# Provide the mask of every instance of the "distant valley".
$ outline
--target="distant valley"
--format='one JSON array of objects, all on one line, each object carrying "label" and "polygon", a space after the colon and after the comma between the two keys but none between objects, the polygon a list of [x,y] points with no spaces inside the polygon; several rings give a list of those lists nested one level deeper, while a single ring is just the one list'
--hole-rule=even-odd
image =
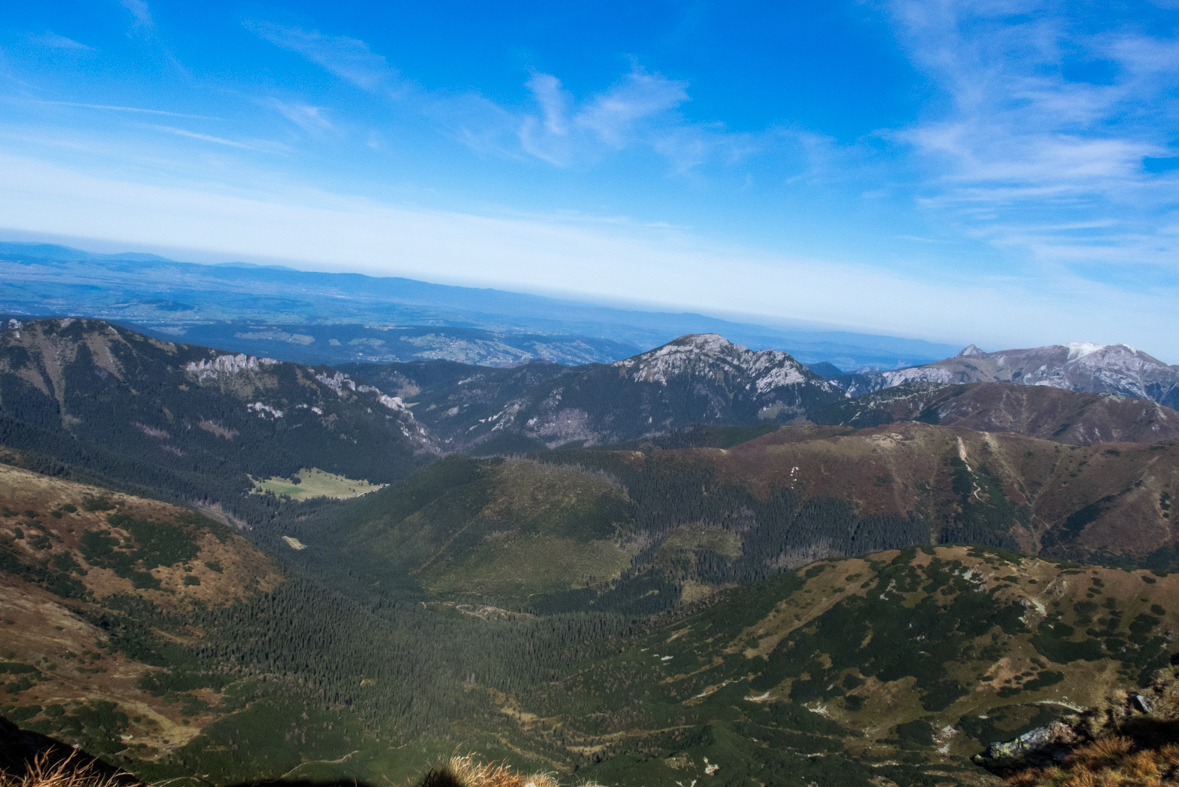
[{"label": "distant valley", "polygon": [[148,254],[97,254],[61,246],[0,241],[0,313],[20,317],[78,316],[115,320],[162,338],[303,363],[392,362],[434,358],[505,367],[534,357],[567,364],[616,361],[685,334],[717,332],[752,348],[784,348],[804,363],[835,362],[846,371],[868,366],[888,369],[936,360],[956,350],[951,346],[923,341],[818,328],[780,328],[691,314],[631,310],[489,289],[440,285],[400,278],[297,271],[289,268],[241,264],[207,265],[177,262]]}]

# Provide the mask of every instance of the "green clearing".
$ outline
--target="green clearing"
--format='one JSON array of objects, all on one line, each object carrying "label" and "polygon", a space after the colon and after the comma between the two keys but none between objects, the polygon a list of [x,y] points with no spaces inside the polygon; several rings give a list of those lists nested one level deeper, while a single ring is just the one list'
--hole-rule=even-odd
[{"label": "green clearing", "polygon": [[278,496],[298,501],[319,498],[347,499],[357,497],[381,489],[384,485],[370,483],[366,481],[350,479],[342,475],[328,473],[317,468],[298,470],[293,478],[274,476],[264,480],[250,478],[254,485],[253,494],[262,494],[268,491]]}]

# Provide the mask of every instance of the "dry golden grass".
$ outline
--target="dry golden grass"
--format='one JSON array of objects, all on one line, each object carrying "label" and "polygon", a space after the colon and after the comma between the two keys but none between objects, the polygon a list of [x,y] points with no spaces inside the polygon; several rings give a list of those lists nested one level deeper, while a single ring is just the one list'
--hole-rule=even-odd
[{"label": "dry golden grass", "polygon": [[[431,770],[419,783],[419,787],[560,787],[559,782],[550,773],[538,773],[530,775],[520,774],[504,763],[483,764],[468,755],[453,757],[447,762]],[[580,787],[598,787],[598,785],[585,784]]]},{"label": "dry golden grass", "polygon": [[1145,787],[1179,784],[1179,744],[1169,744],[1159,748],[1134,750],[1134,742],[1126,737],[1110,736],[1078,747],[1061,767],[1043,769],[1031,768],[1010,776],[1005,783],[1006,787],[1128,787],[1132,785]]},{"label": "dry golden grass", "polygon": [[95,761],[75,752],[64,758],[55,760],[49,751],[45,751],[37,755],[28,765],[23,775],[16,776],[0,772],[0,787],[129,787],[136,784],[126,773],[104,773],[97,767]]}]

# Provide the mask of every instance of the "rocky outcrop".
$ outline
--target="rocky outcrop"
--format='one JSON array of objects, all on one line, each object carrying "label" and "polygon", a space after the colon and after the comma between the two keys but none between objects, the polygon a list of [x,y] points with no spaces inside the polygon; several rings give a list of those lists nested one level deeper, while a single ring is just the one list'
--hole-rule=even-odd
[{"label": "rocky outcrop", "polygon": [[1031,767],[1044,767],[1068,762],[1076,749],[1083,745],[1115,736],[1127,738],[1135,748],[1149,748],[1173,741],[1179,725],[1179,667],[1173,666],[1158,671],[1149,685],[1132,692],[1117,690],[1098,706],[1064,717],[1045,726],[1031,730],[1010,741],[992,743],[986,750],[972,758],[975,763],[992,770],[1008,770]]},{"label": "rocky outcrop", "polygon": [[198,381],[204,381],[210,379],[216,379],[223,375],[234,375],[246,372],[255,372],[266,366],[276,365],[278,361],[268,358],[260,358],[243,354],[221,354],[211,359],[189,362],[185,367],[186,371],[196,376]]}]

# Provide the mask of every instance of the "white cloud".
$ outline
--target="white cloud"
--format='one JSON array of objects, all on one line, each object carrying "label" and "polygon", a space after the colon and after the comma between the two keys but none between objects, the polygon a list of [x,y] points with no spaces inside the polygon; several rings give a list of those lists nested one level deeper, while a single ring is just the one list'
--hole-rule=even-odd
[{"label": "white cloud", "polygon": [[[1145,172],[1143,157],[1169,157],[1172,131],[1179,122],[1179,38],[1154,36],[1112,23],[1099,33],[1080,29],[1067,4],[1016,0],[982,5],[964,0],[899,0],[891,5],[901,40],[914,62],[943,88],[952,102],[944,113],[893,135],[918,151],[928,176],[917,204],[944,211],[970,235],[984,238],[1024,259],[1059,262],[1083,259],[1089,276],[1101,277],[1100,261],[1119,266],[1167,266],[1179,273],[1173,247],[1158,238],[1163,216],[1174,203],[1175,178]],[[1104,221],[1117,225],[1106,245],[1093,244],[1080,229],[1047,237],[1029,228],[1048,221],[1064,225]],[[1070,63],[1103,64],[1104,76],[1094,83],[1070,75]]]},{"label": "white cloud", "polygon": [[63,101],[35,100],[29,100],[30,103],[107,111],[111,111],[138,114],[147,114],[197,119],[214,120],[218,119],[208,116],[175,112],[148,108],[132,107],[113,105],[105,105]]},{"label": "white cloud", "polygon": [[603,142],[620,150],[634,138],[639,123],[667,112],[688,101],[687,82],[670,80],[658,73],[648,73],[636,64],[630,73],[609,90],[592,97],[573,119],[576,124],[592,131]]},{"label": "white cloud", "polygon": [[692,123],[676,110],[690,99],[687,82],[651,72],[634,63],[630,71],[610,87],[579,100],[565,89],[556,75],[534,72],[524,84],[533,106],[514,107],[471,91],[454,93],[441,90],[428,90],[407,84],[385,57],[376,53],[362,40],[251,20],[244,25],[269,42],[299,54],[333,74],[365,90],[399,102],[432,121],[444,134],[476,151],[511,158],[535,158],[557,166],[588,165],[611,153],[641,145],[668,160],[672,173],[685,173],[711,159],[734,161],[753,148],[749,135],[728,133],[720,124]]},{"label": "white cloud", "polygon": [[232,140],[179,128],[167,126],[152,125],[150,128],[170,134],[228,147],[254,151],[273,152],[287,149],[280,143],[261,140],[241,141]]},{"label": "white cloud", "polygon": [[673,174],[682,174],[712,160],[732,162],[756,147],[750,135],[729,133],[719,124],[694,123],[686,119],[676,110],[690,100],[687,82],[669,79],[658,73],[650,73],[635,64],[631,71],[607,90],[592,94],[580,101],[565,89],[558,78],[550,74],[534,73],[526,84],[540,112],[524,112],[517,117],[519,143],[525,153],[559,166],[588,163],[615,152],[634,147],[645,147],[667,160]]}]

